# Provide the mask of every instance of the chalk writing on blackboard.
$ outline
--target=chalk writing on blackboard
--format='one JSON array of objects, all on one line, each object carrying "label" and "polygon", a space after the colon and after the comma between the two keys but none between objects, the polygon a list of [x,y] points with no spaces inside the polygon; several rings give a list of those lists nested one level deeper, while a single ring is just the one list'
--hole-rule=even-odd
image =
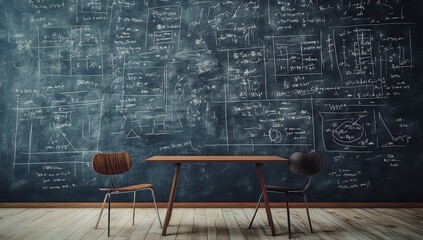
[{"label": "chalk writing on blackboard", "polygon": [[[104,181],[91,171],[91,158],[97,152],[128,151],[134,158],[133,178],[152,182],[159,186],[157,194],[160,201],[167,199],[168,167],[144,165],[143,159],[155,155],[278,155],[286,157],[294,151],[318,151],[326,155],[325,168],[319,176],[322,186],[310,190],[331,193],[341,190],[344,194],[319,194],[315,200],[330,201],[363,201],[367,200],[412,201],[423,197],[421,192],[412,196],[403,196],[400,189],[396,190],[400,199],[386,193],[393,190],[382,181],[407,177],[417,182],[422,165],[417,159],[421,159],[421,120],[417,113],[422,100],[416,97],[421,87],[421,28],[422,20],[417,16],[422,7],[418,2],[393,0],[379,1],[256,0],[248,1],[135,1],[117,0],[51,1],[46,0],[0,3],[0,121],[5,130],[1,142],[2,188],[10,194],[0,201],[68,201],[67,195],[74,191],[91,191]],[[225,166],[217,169],[213,166],[192,167],[181,179],[181,200],[192,201],[218,200],[212,196],[223,196],[222,201],[255,201],[257,188],[247,166]],[[198,192],[184,189],[219,180],[238,183],[231,189],[212,189]],[[283,165],[269,169],[267,178],[280,180],[288,178]],[[79,194],[74,201],[93,201],[96,196]],[[238,191],[235,187],[249,189],[242,193],[229,195],[222,193]]]}]

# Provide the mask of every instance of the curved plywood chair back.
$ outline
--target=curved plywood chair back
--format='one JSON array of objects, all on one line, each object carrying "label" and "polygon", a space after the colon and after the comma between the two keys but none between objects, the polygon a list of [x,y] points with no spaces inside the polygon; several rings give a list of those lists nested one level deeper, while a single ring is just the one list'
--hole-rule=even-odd
[{"label": "curved plywood chair back", "polygon": [[127,152],[117,152],[113,153],[100,153],[93,156],[92,163],[93,170],[99,174],[106,175],[114,175],[124,173],[130,170],[132,166],[132,160],[130,156]]},{"label": "curved plywood chair back", "polygon": [[300,175],[307,176],[311,176],[317,174],[321,170],[324,158],[323,157],[323,156],[317,153],[309,153],[295,152],[289,157],[288,162],[288,169],[292,172]]}]

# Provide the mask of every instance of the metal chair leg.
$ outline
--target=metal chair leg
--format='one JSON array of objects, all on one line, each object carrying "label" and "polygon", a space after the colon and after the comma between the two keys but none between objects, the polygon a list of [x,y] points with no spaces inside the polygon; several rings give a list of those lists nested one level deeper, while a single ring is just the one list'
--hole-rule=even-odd
[{"label": "metal chair leg", "polygon": [[133,221],[132,225],[134,226],[135,214],[135,207],[136,195],[136,191],[132,192],[134,193],[133,200]]},{"label": "metal chair leg", "polygon": [[161,229],[163,227],[162,224],[159,213],[155,198],[155,196],[154,192],[152,188],[149,188],[152,194],[154,204],[157,214]]},{"label": "metal chair leg", "polygon": [[306,209],[309,223],[311,232],[312,234],[313,232],[311,221],[308,207],[308,203],[307,198],[305,194],[303,194],[304,200],[306,204]]},{"label": "metal chair leg", "polygon": [[291,232],[290,219],[289,206],[289,202],[288,193],[285,194],[286,201],[287,213],[288,225],[288,229],[289,239],[291,239]]},{"label": "metal chair leg", "polygon": [[109,195],[110,197],[110,193],[106,193],[102,204],[101,210],[99,215],[98,220],[96,224],[95,229],[97,229],[98,225],[102,215],[104,209],[104,205]]},{"label": "metal chair leg", "polygon": [[257,204],[256,207],[254,214],[250,222],[248,229],[250,229],[257,213],[259,207],[263,194],[262,192],[260,196]]},{"label": "metal chair leg", "polygon": [[111,197],[111,193],[109,193],[108,204],[108,237],[110,237],[110,209]]}]

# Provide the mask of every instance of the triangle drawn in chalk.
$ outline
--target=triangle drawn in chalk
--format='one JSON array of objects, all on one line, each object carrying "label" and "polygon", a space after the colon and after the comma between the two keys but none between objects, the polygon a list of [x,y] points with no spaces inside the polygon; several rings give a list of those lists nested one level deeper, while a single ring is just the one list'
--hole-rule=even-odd
[{"label": "triangle drawn in chalk", "polygon": [[139,135],[137,135],[132,129],[127,133],[126,138],[127,139],[133,139],[137,138],[140,139]]}]

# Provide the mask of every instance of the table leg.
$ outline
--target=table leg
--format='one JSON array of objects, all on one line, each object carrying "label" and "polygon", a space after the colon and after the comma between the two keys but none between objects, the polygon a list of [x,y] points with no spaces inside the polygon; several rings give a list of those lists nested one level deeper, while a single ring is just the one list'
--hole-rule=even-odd
[{"label": "table leg", "polygon": [[173,205],[176,192],[176,189],[178,181],[180,169],[181,167],[181,163],[176,163],[175,166],[175,171],[172,185],[168,203],[167,211],[163,227],[162,232],[162,236],[165,236],[166,234],[167,228],[170,221],[173,208]]},{"label": "table leg", "polygon": [[259,182],[263,196],[268,222],[270,226],[272,234],[272,236],[275,236],[275,229],[272,217],[267,193],[263,176],[262,167],[262,163],[256,163],[256,167],[259,180]]}]

